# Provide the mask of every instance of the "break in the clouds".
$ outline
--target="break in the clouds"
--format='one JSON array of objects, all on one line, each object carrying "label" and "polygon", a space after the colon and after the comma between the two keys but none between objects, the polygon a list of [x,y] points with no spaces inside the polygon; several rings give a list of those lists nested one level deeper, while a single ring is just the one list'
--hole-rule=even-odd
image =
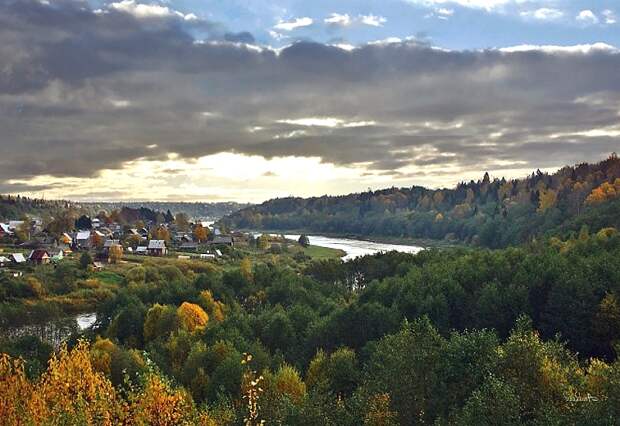
[{"label": "break in the clouds", "polygon": [[[521,43],[489,49],[448,49],[422,37],[385,38],[372,42],[289,40],[289,44],[273,46],[242,28],[209,18],[207,13],[185,8],[181,2],[143,3],[132,0],[95,4],[77,0],[0,0],[0,192],[43,194],[49,197],[127,199],[228,199],[257,201],[278,195],[338,193],[395,185],[445,186],[478,176],[482,169],[497,175],[520,176],[536,168],[551,169],[582,161],[599,159],[618,148],[620,133],[620,54],[610,39],[559,46],[555,43]],[[293,34],[304,29],[283,26],[300,24],[307,15],[315,26],[337,16],[330,7],[320,20],[309,13],[288,17],[276,7],[267,28]],[[363,27],[385,29],[392,21],[377,11],[355,12],[347,16]],[[456,9],[450,19],[458,15],[460,3],[446,1],[435,4]],[[371,15],[384,27],[375,27],[362,21]]]}]

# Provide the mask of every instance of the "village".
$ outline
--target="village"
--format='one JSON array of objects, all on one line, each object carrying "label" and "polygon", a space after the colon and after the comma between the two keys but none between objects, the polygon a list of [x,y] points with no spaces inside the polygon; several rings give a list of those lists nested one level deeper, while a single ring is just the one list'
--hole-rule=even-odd
[{"label": "village", "polygon": [[26,218],[26,220],[11,220],[0,224],[0,270],[8,270],[19,277],[19,265],[28,265],[55,264],[68,257],[74,257],[86,253],[92,258],[91,268],[100,269],[109,264],[132,260],[139,256],[164,257],[174,257],[180,259],[199,259],[209,261],[216,261],[229,254],[235,245],[248,247],[254,240],[253,234],[238,232],[229,232],[213,225],[213,221],[201,221],[189,222],[184,215],[178,215],[181,220],[161,223],[138,220],[130,225],[120,223],[104,218],[83,216],[75,221],[75,228],[55,235],[37,218]]},{"label": "village", "polygon": [[180,213],[174,216],[170,213],[156,215],[153,220],[140,218],[128,222],[114,210],[109,216],[103,212],[93,217],[83,215],[77,218],[64,219],[60,217],[46,223],[40,218],[32,217],[0,222],[0,270],[16,277],[22,276],[24,268],[38,265],[57,264],[66,259],[88,261],[88,267],[94,270],[102,270],[108,265],[123,263],[141,263],[145,257],[203,261],[221,263],[229,259],[247,255],[252,251],[275,254],[301,250],[312,257],[341,256],[341,252],[320,248],[310,248],[306,236],[298,241],[289,241],[283,235],[255,234],[249,232],[231,231],[215,224],[213,220],[190,220],[186,214]]}]

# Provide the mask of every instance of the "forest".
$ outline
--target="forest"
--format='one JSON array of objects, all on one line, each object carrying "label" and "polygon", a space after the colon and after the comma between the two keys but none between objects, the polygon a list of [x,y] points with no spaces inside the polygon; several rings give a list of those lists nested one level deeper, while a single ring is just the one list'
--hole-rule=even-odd
[{"label": "forest", "polygon": [[566,166],[552,174],[543,173],[539,170],[522,179],[492,179],[487,172],[481,180],[460,183],[453,189],[432,190],[416,186],[409,188],[392,188],[342,196],[326,196],[311,198],[283,198],[270,200],[262,204],[243,209],[228,216],[223,220],[229,227],[281,231],[300,231],[369,237],[393,237],[415,239],[442,239],[493,248],[505,247],[526,242],[538,236],[562,235],[567,238],[571,232],[576,233],[585,225],[594,231],[610,226],[620,226],[620,215],[616,214],[620,205],[620,160],[615,153],[598,164],[583,163],[575,166]]},{"label": "forest", "polygon": [[58,350],[35,338],[24,336],[0,341],[0,412],[5,424],[278,425],[550,425],[613,425],[620,416],[620,261],[620,236],[614,227],[592,232],[584,227],[576,236],[541,239],[516,247],[494,250],[479,248],[428,249],[416,255],[392,252],[363,257],[344,263],[337,260],[296,260],[283,254],[270,254],[260,258],[236,256],[221,265],[171,259],[148,259],[141,263],[98,273],[70,260],[58,267],[40,266],[18,278],[0,274],[0,314],[5,321],[12,311],[27,315],[34,306],[48,305],[64,311],[95,308],[98,320],[92,329],[72,337]]}]

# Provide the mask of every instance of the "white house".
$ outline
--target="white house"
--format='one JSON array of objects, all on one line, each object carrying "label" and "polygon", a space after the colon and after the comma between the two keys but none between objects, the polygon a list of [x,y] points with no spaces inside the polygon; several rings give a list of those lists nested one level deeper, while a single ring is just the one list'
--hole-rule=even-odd
[{"label": "white house", "polygon": [[149,255],[154,256],[165,256],[167,253],[167,249],[166,244],[164,240],[150,240],[148,246],[148,251]]}]

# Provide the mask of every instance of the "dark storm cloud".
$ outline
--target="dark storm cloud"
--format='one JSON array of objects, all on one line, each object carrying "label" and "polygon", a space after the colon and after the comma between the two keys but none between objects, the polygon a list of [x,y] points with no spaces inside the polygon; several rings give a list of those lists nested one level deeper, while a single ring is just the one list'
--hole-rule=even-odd
[{"label": "dark storm cloud", "polygon": [[[409,165],[417,167],[421,177],[424,166],[458,166],[464,171],[519,162],[520,167],[540,168],[596,159],[617,148],[618,138],[602,134],[586,136],[577,134],[592,129],[611,128],[618,132],[620,96],[620,55],[613,50],[595,49],[585,53],[555,52],[443,51],[415,42],[369,44],[350,51],[318,43],[299,42],[278,52],[249,45],[255,41],[250,33],[228,33],[220,24],[174,16],[144,20],[111,8],[96,13],[79,1],[53,1],[50,6],[34,0],[0,1],[0,179],[26,179],[40,175],[69,176],[92,176],[102,169],[119,167],[123,162],[141,158],[164,159],[169,152],[189,159],[224,151],[270,156],[317,156],[338,164],[366,163],[378,174],[388,174]],[[295,120],[311,117],[339,119],[325,126]]]}]

